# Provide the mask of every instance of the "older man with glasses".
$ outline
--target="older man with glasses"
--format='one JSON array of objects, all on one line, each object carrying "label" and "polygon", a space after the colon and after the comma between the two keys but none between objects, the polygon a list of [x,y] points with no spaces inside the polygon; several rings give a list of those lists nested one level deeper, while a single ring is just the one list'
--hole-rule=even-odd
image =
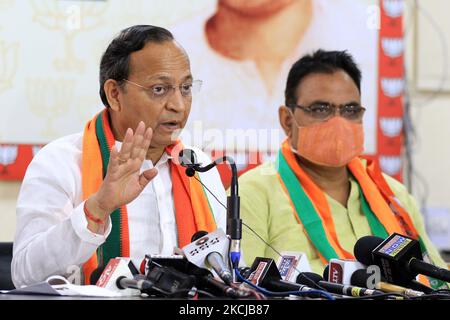
[{"label": "older man with glasses", "polygon": [[[353,59],[347,52],[319,50],[298,60],[290,69],[285,90],[285,105],[279,108],[279,121],[287,137],[281,146],[276,161],[263,164],[240,177],[241,217],[259,236],[245,228],[242,242],[245,261],[250,264],[257,255],[277,259],[279,251],[293,251],[305,253],[313,270],[322,274],[325,265],[331,258],[353,259],[353,248],[358,238],[368,235],[384,237],[396,232],[416,238],[420,241],[425,259],[443,267],[447,267],[426,234],[422,217],[413,198],[402,184],[381,172],[375,163],[360,157],[363,151],[364,139],[362,122],[365,108],[360,105],[361,97],[360,87],[361,73]],[[444,284],[422,279],[438,287]]]},{"label": "older man with glasses", "polygon": [[[200,181],[206,184],[221,201],[225,202],[226,196],[218,172],[214,169],[190,179],[185,174],[185,170],[175,161],[183,145],[177,138],[188,118],[194,93],[200,89],[201,81],[194,79],[191,73],[189,58],[167,29],[146,25],[138,25],[123,30],[109,45],[102,57],[100,65],[100,96],[105,108],[86,124],[84,132],[61,138],[45,146],[32,161],[26,173],[17,203],[17,231],[15,239],[12,267],[12,278],[16,286],[39,282],[54,274],[65,275],[77,265],[83,270],[84,283],[88,283],[93,270],[106,265],[112,257],[130,257],[142,261],[146,254],[172,255],[174,247],[181,247],[189,243],[193,234],[199,230],[212,231],[219,227],[225,229],[226,212],[211,195],[205,193]],[[204,153],[195,149],[199,161],[206,164],[210,161]]]}]

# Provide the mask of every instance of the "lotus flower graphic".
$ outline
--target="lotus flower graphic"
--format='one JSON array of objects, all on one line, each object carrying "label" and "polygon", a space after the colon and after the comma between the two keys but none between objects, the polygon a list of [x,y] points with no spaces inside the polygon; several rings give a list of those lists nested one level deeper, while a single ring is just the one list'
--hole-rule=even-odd
[{"label": "lotus flower graphic", "polygon": [[0,165],[3,167],[1,173],[3,175],[7,173],[7,166],[11,165],[12,164],[16,161],[18,154],[18,146],[16,145],[0,145]]},{"label": "lotus flower graphic", "polygon": [[54,64],[59,71],[83,71],[85,66],[85,62],[76,57],[73,45],[76,35],[82,32],[91,31],[103,23],[103,17],[109,2],[101,1],[84,1],[74,4],[73,2],[50,0],[31,0],[31,4],[33,9],[33,20],[48,29],[58,31],[62,33],[64,37],[64,49],[65,57],[55,59]]},{"label": "lotus flower graphic", "polygon": [[32,154],[34,158],[37,154],[42,148],[42,146],[38,145],[33,145],[32,148]]},{"label": "lotus flower graphic", "polygon": [[26,86],[26,93],[30,109],[36,116],[43,118],[46,122],[45,128],[42,133],[46,138],[53,139],[58,134],[54,128],[54,124],[58,118],[65,114],[70,107],[70,101],[73,101],[74,97],[75,81],[71,79],[43,78],[38,78],[34,79],[27,79]]},{"label": "lotus flower graphic", "polygon": [[380,120],[380,127],[383,134],[388,137],[395,137],[399,135],[400,134],[403,127],[403,122],[402,118],[398,117],[381,117]]},{"label": "lotus flower graphic", "polygon": [[381,81],[381,86],[383,93],[387,96],[391,98],[395,98],[399,96],[403,93],[404,89],[404,79],[402,78],[382,78]]},{"label": "lotus flower graphic", "polygon": [[404,10],[404,1],[402,0],[383,0],[383,6],[384,10],[389,17],[393,18],[397,18],[401,16],[403,14]]},{"label": "lotus flower graphic", "polygon": [[401,162],[401,157],[397,156],[380,156],[380,164],[382,171],[386,173],[391,176],[393,176],[399,173],[401,168],[402,163]]},{"label": "lotus flower graphic", "polygon": [[391,58],[395,58],[399,57],[403,54],[404,48],[404,42],[403,38],[395,38],[383,37],[381,43],[382,41],[382,46],[384,54],[389,57]]}]

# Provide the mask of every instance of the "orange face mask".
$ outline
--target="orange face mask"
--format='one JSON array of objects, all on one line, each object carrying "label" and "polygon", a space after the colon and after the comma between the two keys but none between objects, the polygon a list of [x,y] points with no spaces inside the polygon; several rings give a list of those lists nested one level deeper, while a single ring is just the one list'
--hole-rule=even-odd
[{"label": "orange face mask", "polygon": [[347,165],[353,158],[360,155],[364,149],[364,140],[363,127],[361,123],[355,123],[338,116],[330,119],[330,120],[306,127],[299,126],[295,119],[299,130],[297,145],[297,150],[292,151],[312,162],[320,165],[332,167],[339,167]]}]

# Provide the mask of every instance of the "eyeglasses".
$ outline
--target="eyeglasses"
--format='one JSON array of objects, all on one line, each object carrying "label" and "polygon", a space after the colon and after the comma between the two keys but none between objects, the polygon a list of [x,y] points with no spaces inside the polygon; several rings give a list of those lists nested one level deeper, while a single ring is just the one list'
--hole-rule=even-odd
[{"label": "eyeglasses", "polygon": [[150,87],[146,87],[139,84],[131,81],[127,79],[121,80],[141,88],[147,91],[154,100],[160,100],[165,98],[174,93],[175,89],[179,88],[180,92],[183,97],[190,97],[194,94],[199,92],[201,88],[203,81],[199,80],[190,81],[179,85],[159,84],[154,85]]},{"label": "eyeglasses", "polygon": [[358,121],[362,119],[366,109],[360,105],[355,103],[352,103],[338,106],[330,103],[322,102],[314,103],[309,106],[305,107],[300,105],[294,104],[289,105],[289,107],[294,108],[298,108],[304,111],[307,115],[313,119],[321,121],[327,120],[336,115],[336,109],[340,110],[339,111],[339,116],[352,121]]}]

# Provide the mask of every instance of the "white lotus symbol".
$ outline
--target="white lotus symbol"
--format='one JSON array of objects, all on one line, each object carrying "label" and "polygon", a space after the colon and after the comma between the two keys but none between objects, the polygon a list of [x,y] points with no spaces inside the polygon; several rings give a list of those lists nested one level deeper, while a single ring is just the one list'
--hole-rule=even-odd
[{"label": "white lotus symbol", "polygon": [[397,156],[380,156],[380,164],[382,171],[386,173],[391,176],[393,176],[399,173],[401,168],[401,157]]},{"label": "white lotus symbol", "polygon": [[404,1],[402,0],[383,0],[383,4],[384,10],[389,17],[394,18],[400,17],[403,14],[404,10]]},{"label": "white lotus symbol", "polygon": [[404,89],[404,79],[402,78],[382,78],[381,81],[381,86],[384,94],[389,97],[393,98],[397,97],[401,95]]},{"label": "white lotus symbol", "polygon": [[18,152],[18,146],[16,145],[2,145],[4,146],[0,146],[0,163],[3,167],[2,174],[6,173],[7,171],[7,166],[14,163],[17,158]]},{"label": "white lotus symbol", "polygon": [[385,54],[387,56],[391,58],[396,58],[402,55],[402,54],[404,50],[404,40],[401,38],[391,38],[385,37],[387,38],[382,38],[382,47]]},{"label": "white lotus symbol", "polygon": [[399,135],[401,131],[403,126],[403,122],[402,118],[396,117],[390,117],[392,118],[386,117],[382,117],[380,120],[380,126],[382,131],[385,136],[390,137],[394,137]]}]

